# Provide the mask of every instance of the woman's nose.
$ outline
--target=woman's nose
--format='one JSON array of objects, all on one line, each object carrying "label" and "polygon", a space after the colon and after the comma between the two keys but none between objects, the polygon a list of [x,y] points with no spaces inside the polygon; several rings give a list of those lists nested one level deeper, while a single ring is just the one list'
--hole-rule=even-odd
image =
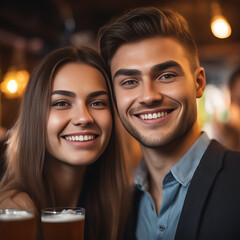
[{"label": "woman's nose", "polygon": [[80,125],[84,126],[94,122],[92,121],[94,121],[87,107],[88,106],[86,106],[82,104],[83,105],[79,106],[74,109],[73,110],[72,117],[72,121],[73,125]]}]

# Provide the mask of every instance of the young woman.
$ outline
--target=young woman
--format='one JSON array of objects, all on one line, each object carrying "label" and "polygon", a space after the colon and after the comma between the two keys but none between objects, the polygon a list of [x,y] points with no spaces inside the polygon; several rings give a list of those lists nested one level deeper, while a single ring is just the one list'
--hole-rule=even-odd
[{"label": "young woman", "polygon": [[[40,220],[40,209],[48,207],[71,207],[80,206],[86,208],[85,239],[121,239],[127,204],[128,186],[117,129],[115,122],[115,113],[112,103],[112,97],[110,93],[110,87],[104,64],[100,57],[94,50],[84,47],[77,49],[69,46],[50,53],[36,68],[31,76],[25,93],[19,118],[11,131],[7,149],[7,170],[1,182],[0,208],[34,208]],[[40,230],[37,237],[41,237]]]}]

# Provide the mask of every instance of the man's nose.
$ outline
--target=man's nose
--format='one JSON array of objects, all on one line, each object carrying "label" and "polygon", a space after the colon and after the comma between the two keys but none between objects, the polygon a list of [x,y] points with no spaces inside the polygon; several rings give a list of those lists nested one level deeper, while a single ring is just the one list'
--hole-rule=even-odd
[{"label": "man's nose", "polygon": [[143,83],[141,91],[139,98],[139,102],[142,104],[150,105],[154,103],[155,102],[161,101],[163,97],[162,92],[161,94],[160,88],[155,81],[154,81],[150,79],[145,80],[147,81],[143,81]]}]

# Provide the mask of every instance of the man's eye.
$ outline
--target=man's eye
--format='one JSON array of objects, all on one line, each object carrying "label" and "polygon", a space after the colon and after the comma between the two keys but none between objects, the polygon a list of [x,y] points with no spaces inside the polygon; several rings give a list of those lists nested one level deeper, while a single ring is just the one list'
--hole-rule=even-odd
[{"label": "man's eye", "polygon": [[157,80],[164,79],[170,79],[176,77],[176,75],[171,73],[165,73],[167,74],[163,74],[158,77]]},{"label": "man's eye", "polygon": [[137,82],[137,81],[132,79],[130,80],[126,80],[121,83],[122,86],[131,86],[138,83]]}]

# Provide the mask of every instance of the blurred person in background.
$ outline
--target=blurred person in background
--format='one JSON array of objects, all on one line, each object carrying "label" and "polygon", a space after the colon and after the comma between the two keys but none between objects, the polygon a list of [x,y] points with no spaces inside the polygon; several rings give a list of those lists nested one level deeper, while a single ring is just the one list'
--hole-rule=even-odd
[{"label": "blurred person in background", "polygon": [[110,240],[121,239],[122,230],[125,226],[125,216],[128,212],[128,180],[126,174],[122,155],[122,151],[115,113],[110,92],[110,88],[104,62],[100,56],[92,49],[85,47],[78,49],[69,47],[53,51],[36,67],[31,76],[25,93],[19,117],[10,134],[7,147],[7,168],[0,185],[0,208],[6,209],[10,208],[19,209],[34,208],[39,224],[37,239],[41,239],[40,221],[41,209],[49,207],[82,207],[86,208],[85,231],[85,239],[99,239]]},{"label": "blurred person in background", "polygon": [[121,120],[124,126],[133,137],[139,141],[143,155],[135,181],[133,209],[133,217],[125,239],[133,239],[144,240],[148,239],[185,240],[213,240],[240,239],[239,217],[240,213],[240,153],[234,152],[225,148],[218,142],[209,138],[201,129],[197,119],[197,98],[201,98],[205,90],[206,82],[204,69],[199,65],[198,53],[197,48],[186,21],[182,16],[174,11],[148,7],[134,9],[111,21],[100,29],[99,36],[99,44],[102,55],[111,73],[112,82],[117,109]]},{"label": "blurred person in background", "polygon": [[226,123],[223,123],[215,122],[216,126],[214,128],[216,131],[216,138],[224,145],[229,148],[233,150],[240,151],[240,66],[236,68],[232,74],[229,79],[228,85],[230,97],[230,104],[228,116]]}]

